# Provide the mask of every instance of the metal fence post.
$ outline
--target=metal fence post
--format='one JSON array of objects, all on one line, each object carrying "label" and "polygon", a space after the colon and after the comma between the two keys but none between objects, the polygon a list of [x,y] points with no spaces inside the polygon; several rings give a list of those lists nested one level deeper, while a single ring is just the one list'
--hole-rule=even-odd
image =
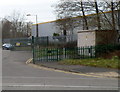
[{"label": "metal fence post", "polygon": [[57,47],[57,62],[59,59],[59,49]]},{"label": "metal fence post", "polygon": [[93,51],[92,53],[93,49],[93,46],[90,46],[90,58],[93,58]]},{"label": "metal fence post", "polygon": [[49,37],[47,35],[47,40],[46,43],[47,41],[46,45],[48,45],[46,47],[50,46],[49,45]]},{"label": "metal fence post", "polygon": [[34,53],[35,55],[34,50],[34,36],[32,36],[32,48],[33,60],[33,64],[35,64],[35,60]]},{"label": "metal fence post", "polygon": [[48,63],[49,59],[49,52],[48,54],[49,48],[48,49],[49,43],[49,37],[47,35],[47,38],[46,43],[47,41],[46,45],[46,49],[47,57],[46,58]]},{"label": "metal fence post", "polygon": [[65,53],[65,48],[63,48],[63,59],[65,59],[66,51]]}]

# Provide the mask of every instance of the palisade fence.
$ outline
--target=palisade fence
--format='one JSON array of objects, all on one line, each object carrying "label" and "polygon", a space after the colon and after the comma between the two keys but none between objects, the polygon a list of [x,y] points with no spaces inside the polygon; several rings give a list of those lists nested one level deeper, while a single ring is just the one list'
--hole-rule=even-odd
[{"label": "palisade fence", "polygon": [[103,45],[91,46],[77,47],[77,36],[75,35],[73,36],[55,36],[47,37],[49,36],[44,37],[40,37],[26,38],[11,39],[10,42],[13,46],[14,44],[14,49],[12,50],[27,51],[25,50],[30,51],[34,52],[33,53],[33,60],[34,62],[39,61],[57,61],[65,59],[80,59],[93,58],[100,57],[105,54],[109,54],[107,53],[112,52],[116,50],[120,50],[120,44],[108,45]]},{"label": "palisade fence", "polygon": [[54,37],[38,37],[33,38],[33,59],[34,63],[36,61],[57,61],[65,59],[80,59],[93,58],[100,57],[104,54],[106,54],[110,52],[112,52],[116,50],[120,50],[120,44],[108,45],[103,45],[91,46],[77,47],[77,41],[76,37],[65,36],[59,37],[61,36],[57,37],[58,36]]},{"label": "palisade fence", "polygon": [[[73,36],[51,36],[47,37],[49,36],[43,37],[33,37],[33,46],[32,44],[33,48],[33,60],[36,61],[57,61],[63,59],[61,58],[66,58],[69,57],[65,54],[70,53],[71,53],[71,54],[75,52],[74,50],[70,50],[66,52],[66,48],[70,47],[72,48],[77,47],[77,36],[75,35],[71,35]],[[68,56],[70,57],[73,55],[69,56],[71,55]]]},{"label": "palisade fence", "polygon": [[88,47],[90,46],[84,47],[76,48],[78,47],[72,48],[41,48],[38,46],[37,50],[35,47],[34,52],[34,61],[58,61],[64,59],[78,59],[91,58],[95,58],[95,48],[92,46]]}]

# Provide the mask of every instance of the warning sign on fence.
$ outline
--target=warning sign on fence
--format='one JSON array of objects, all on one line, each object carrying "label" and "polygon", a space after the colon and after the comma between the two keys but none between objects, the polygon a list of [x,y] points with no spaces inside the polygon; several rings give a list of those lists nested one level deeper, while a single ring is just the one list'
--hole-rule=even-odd
[{"label": "warning sign on fence", "polygon": [[20,43],[18,42],[17,41],[16,46],[20,46]]}]

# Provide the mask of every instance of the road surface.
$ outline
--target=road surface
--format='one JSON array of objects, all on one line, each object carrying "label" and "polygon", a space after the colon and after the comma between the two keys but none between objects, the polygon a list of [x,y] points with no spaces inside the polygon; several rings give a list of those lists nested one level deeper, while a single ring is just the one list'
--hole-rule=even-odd
[{"label": "road surface", "polygon": [[118,88],[118,79],[114,78],[98,78],[86,76],[72,74],[68,73],[53,71],[48,69],[48,70],[40,68],[36,68],[26,64],[25,62],[32,56],[31,52],[19,51],[15,51],[3,50],[2,57],[3,57],[2,62],[2,79],[3,83],[2,88],[4,90],[117,90]]}]

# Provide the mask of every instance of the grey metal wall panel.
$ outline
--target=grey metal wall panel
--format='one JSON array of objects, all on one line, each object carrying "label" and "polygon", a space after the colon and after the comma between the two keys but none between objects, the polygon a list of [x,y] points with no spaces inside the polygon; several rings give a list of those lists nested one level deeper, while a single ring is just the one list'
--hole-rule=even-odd
[{"label": "grey metal wall panel", "polygon": [[57,31],[56,27],[54,22],[50,22],[52,23],[39,24],[39,34],[40,38],[42,36],[53,36],[53,33]]},{"label": "grey metal wall panel", "polygon": [[32,36],[36,37],[36,25],[32,25]]},{"label": "grey metal wall panel", "polygon": [[[47,23],[39,24],[38,27],[39,33],[38,31],[39,37],[46,36],[53,36],[53,33],[57,33],[58,31],[57,27],[56,26],[55,22],[49,22],[51,23]],[[32,36],[36,36],[36,25],[33,25],[32,28]],[[82,27],[81,27],[74,29],[74,32],[72,33],[77,34],[78,30],[82,29]]]}]

